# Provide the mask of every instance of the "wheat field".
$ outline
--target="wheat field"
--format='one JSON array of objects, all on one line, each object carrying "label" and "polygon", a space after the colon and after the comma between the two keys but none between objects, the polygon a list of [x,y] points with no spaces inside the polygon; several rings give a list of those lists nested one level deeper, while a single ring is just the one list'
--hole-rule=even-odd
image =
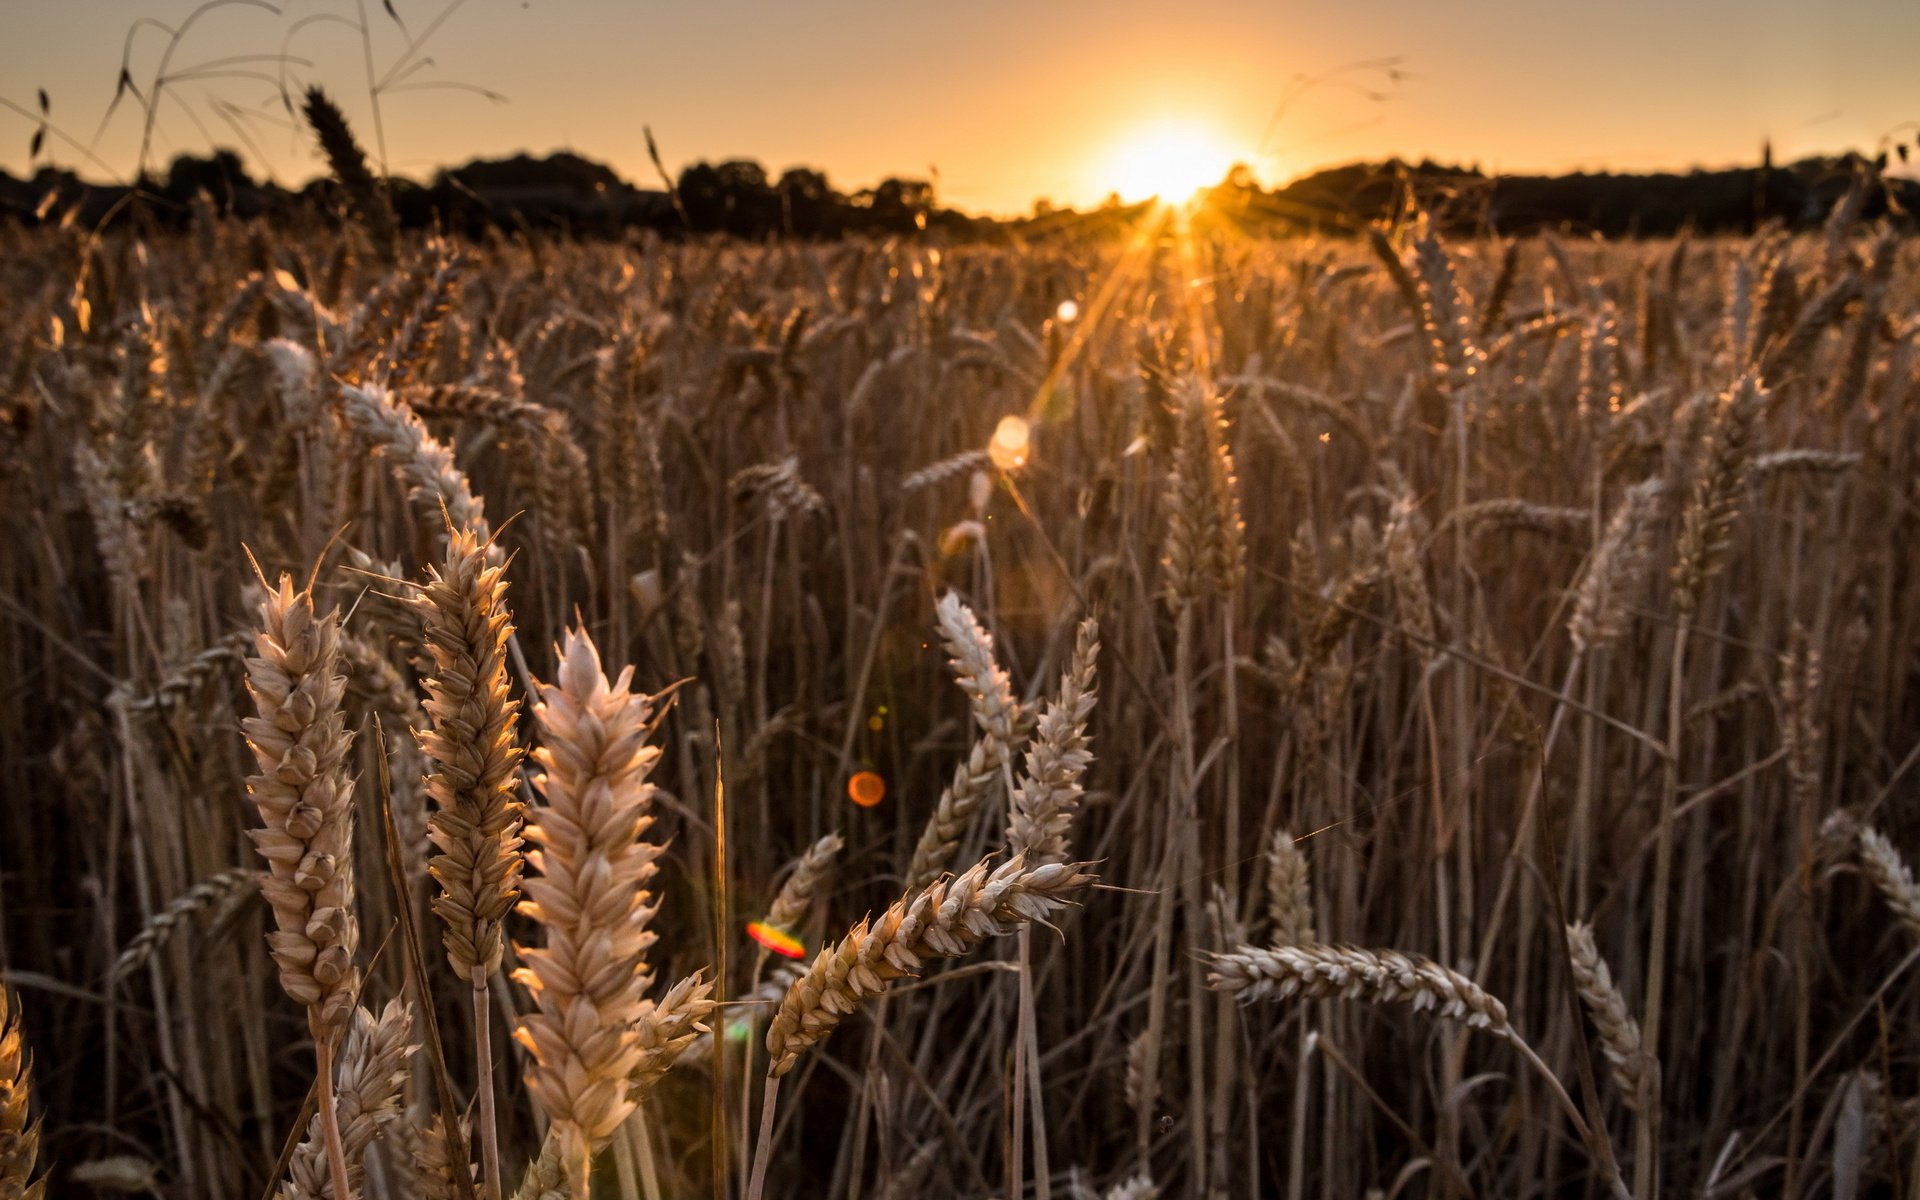
[{"label": "wheat field", "polygon": [[1653,242],[1444,238],[1421,214],[1344,239],[1265,238],[1207,212],[1065,227],[1031,241],[581,242],[535,232],[460,243],[396,229],[349,142],[328,147],[354,205],[344,221],[12,226],[0,230],[0,728],[1,1196],[315,1197],[1030,1196],[1851,1196],[1916,1194],[1920,896],[1902,856],[1916,843],[1920,262],[1904,239],[1856,219],[1865,177],[1819,232]]}]

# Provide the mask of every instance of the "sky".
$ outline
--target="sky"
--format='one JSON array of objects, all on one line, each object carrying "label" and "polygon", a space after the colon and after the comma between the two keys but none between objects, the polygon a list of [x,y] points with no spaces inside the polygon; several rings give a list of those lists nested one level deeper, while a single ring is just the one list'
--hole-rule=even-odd
[{"label": "sky", "polygon": [[[1138,200],[1168,154],[1203,172],[1243,159],[1270,185],[1323,165],[1395,155],[1473,164],[1503,172],[1664,169],[1753,163],[1769,138],[1777,160],[1877,143],[1920,115],[1920,0],[1349,0],[1341,5],[1295,0],[948,0],[657,3],[650,0],[454,0],[389,0],[406,29],[421,35],[428,64],[378,94],[379,139],[368,89],[368,41],[376,79],[402,58],[409,38],[376,0],[366,0],[370,38],[363,39],[355,0],[227,0],[203,12],[173,47],[148,147],[152,165],[215,145],[239,148],[260,173],[298,184],[321,170],[306,136],[286,126],[273,78],[210,76],[208,65],[240,55],[290,54],[289,78],[324,84],[393,172],[420,177],[473,158],[568,150],[605,162],[644,187],[653,179],[642,128],[651,125],[670,170],[700,159],[755,158],[774,173],[796,164],[820,168],[842,190],[869,186],[888,176],[937,177],[941,202],[977,212],[1027,212],[1037,200],[1094,205],[1113,190]],[[27,170],[37,87],[48,90],[53,126],[98,157],[95,164],[56,134],[46,142],[54,162],[93,177],[134,174],[148,117],[129,95],[105,123],[129,30],[142,18],[178,27],[200,0],[5,0],[0,5],[0,98],[30,112],[0,111],[0,170]],[[169,36],[148,24],[135,31],[128,63],[142,94],[150,94]],[[281,64],[249,61],[229,67],[278,77]]]}]

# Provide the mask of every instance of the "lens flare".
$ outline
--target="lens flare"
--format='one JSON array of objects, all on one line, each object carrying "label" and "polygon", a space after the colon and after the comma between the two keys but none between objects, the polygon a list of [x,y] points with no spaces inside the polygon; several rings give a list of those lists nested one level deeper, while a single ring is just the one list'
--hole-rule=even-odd
[{"label": "lens flare", "polygon": [[805,953],[804,945],[795,937],[769,924],[755,921],[746,926],[747,935],[766,950],[790,959],[802,959]]},{"label": "lens flare", "polygon": [[864,770],[855,773],[848,779],[847,792],[849,797],[856,805],[866,808],[875,807],[884,800],[886,793],[886,782],[877,772]]},{"label": "lens flare", "polygon": [[1014,415],[1001,418],[992,436],[988,449],[989,457],[996,467],[1004,472],[1013,472],[1024,466],[1028,458],[1030,446],[1030,425],[1024,418]]},{"label": "lens flare", "polygon": [[1222,182],[1235,162],[1235,154],[1220,137],[1199,123],[1171,120],[1140,130],[1116,148],[1107,168],[1107,179],[1124,200],[1135,202],[1157,197],[1168,203],[1183,203],[1199,190]]}]

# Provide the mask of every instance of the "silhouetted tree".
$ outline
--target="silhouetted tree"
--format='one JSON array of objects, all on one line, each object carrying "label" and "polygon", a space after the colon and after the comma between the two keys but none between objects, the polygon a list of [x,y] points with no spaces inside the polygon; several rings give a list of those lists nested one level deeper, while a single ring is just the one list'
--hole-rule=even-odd
[{"label": "silhouetted tree", "polygon": [[757,238],[774,235],[780,228],[780,202],[761,164],[750,160],[729,160],[716,166],[703,161],[684,168],[677,186],[690,223],[696,232],[723,232],[742,237]]},{"label": "silhouetted tree", "polygon": [[166,200],[183,205],[204,192],[220,211],[229,211],[236,195],[256,187],[238,153],[222,147],[206,158],[185,154],[178,155],[169,166],[165,183],[159,190]]},{"label": "silhouetted tree", "polygon": [[834,236],[840,232],[843,224],[840,210],[845,200],[832,190],[824,173],[807,167],[793,167],[782,174],[777,189],[782,208],[784,230],[788,235],[808,238]]},{"label": "silhouetted tree", "polygon": [[929,182],[892,177],[885,180],[869,194],[867,206],[868,223],[872,228],[896,232],[908,232],[924,228],[934,205],[933,187]]}]

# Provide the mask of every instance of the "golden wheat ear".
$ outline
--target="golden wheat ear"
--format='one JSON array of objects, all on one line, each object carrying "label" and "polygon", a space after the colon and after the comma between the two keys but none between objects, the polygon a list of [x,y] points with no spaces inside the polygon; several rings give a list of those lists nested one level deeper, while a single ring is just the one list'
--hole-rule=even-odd
[{"label": "golden wheat ear", "polygon": [[518,702],[508,694],[507,645],[513,629],[505,598],[505,569],[491,542],[470,528],[450,528],[445,556],[413,601],[432,668],[425,681],[428,698],[423,707],[433,727],[419,739],[432,767],[424,785],[433,807],[427,833],[438,852],[427,868],[439,888],[432,907],[441,920],[446,958],[471,993],[483,1177],[491,1191],[501,1187],[492,1073],[491,980],[501,963],[505,947],[502,923],[519,895],[524,862],[521,833],[525,807],[519,796]]},{"label": "golden wheat ear", "polygon": [[32,1181],[38,1155],[41,1123],[30,1116],[32,1094],[31,1059],[21,1032],[18,999],[11,989],[0,982],[0,1194],[27,1200],[43,1200],[45,1180]]}]

